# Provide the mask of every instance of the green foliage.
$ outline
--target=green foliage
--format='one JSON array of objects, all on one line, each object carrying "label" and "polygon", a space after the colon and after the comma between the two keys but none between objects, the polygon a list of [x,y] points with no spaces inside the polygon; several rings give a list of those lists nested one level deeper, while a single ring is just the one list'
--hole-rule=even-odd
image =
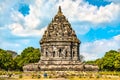
[{"label": "green foliage", "polygon": [[93,64],[93,65],[97,63],[94,61],[87,61],[84,63],[89,64]]},{"label": "green foliage", "polygon": [[20,73],[19,78],[22,78],[24,76],[21,74]]},{"label": "green foliage", "polygon": [[12,63],[13,62],[12,55],[8,53],[4,50],[2,49],[0,49],[0,67],[1,69],[10,70],[14,67]]},{"label": "green foliage", "polygon": [[40,52],[38,48],[28,47],[29,48],[25,48],[22,52],[21,54],[14,58],[12,56],[12,54],[11,54],[6,51],[2,49],[0,49],[0,69],[9,70],[22,70],[23,65],[30,63],[34,63],[39,61],[40,57]]},{"label": "green foliage", "polygon": [[120,71],[120,53],[115,56],[114,66],[118,72],[119,71]]},{"label": "green foliage", "polygon": [[37,76],[38,79],[42,77],[41,76],[39,73]]},{"label": "green foliage", "polygon": [[40,57],[40,52],[38,48],[37,49],[32,47],[27,47],[29,48],[25,48],[22,52],[21,55],[20,55],[15,58],[15,62],[17,63],[17,67],[21,70],[22,70],[22,67],[27,64],[30,63],[34,63],[39,61]]},{"label": "green foliage", "polygon": [[104,57],[97,59],[94,61],[87,61],[84,63],[89,64],[98,65],[99,66],[99,70],[106,71],[120,71],[120,52],[118,52],[114,50],[109,50],[111,51],[106,52],[104,56]]},{"label": "green foliage", "polygon": [[100,70],[114,71],[116,71],[114,70],[120,71],[120,53],[114,50],[111,50],[107,52],[106,53],[103,58],[99,59],[98,59],[95,61],[98,66],[99,66]]},{"label": "green foliage", "polygon": [[103,70],[103,64],[102,66],[103,62],[103,59],[98,59],[95,61],[98,66],[99,66],[99,70]]},{"label": "green foliage", "polygon": [[[0,69],[7,70],[22,70],[22,67],[27,64],[31,63],[35,63],[39,61],[40,57],[40,52],[38,48],[28,47],[29,48],[25,48],[22,52],[21,54],[14,58],[13,59],[12,54],[9,54],[6,50],[0,49]],[[96,64],[98,65],[100,70],[111,71],[120,71],[120,52],[118,52],[114,50],[111,50],[105,53],[107,54],[103,55],[105,56],[101,58],[94,61],[90,61],[84,62],[87,64],[93,64],[97,65]],[[84,57],[82,56],[81,56],[81,60],[82,62]]]}]

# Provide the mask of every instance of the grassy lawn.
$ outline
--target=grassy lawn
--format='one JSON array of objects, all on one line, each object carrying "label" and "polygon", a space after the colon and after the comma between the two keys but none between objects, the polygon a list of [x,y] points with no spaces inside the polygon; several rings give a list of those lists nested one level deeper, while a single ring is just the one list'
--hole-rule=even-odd
[{"label": "grassy lawn", "polygon": [[[6,72],[8,71],[0,71],[0,80],[120,80],[120,72],[86,72],[70,71],[51,71],[43,72],[45,71],[37,72],[27,72],[11,71]],[[44,76],[45,72],[47,75],[47,77]]]}]

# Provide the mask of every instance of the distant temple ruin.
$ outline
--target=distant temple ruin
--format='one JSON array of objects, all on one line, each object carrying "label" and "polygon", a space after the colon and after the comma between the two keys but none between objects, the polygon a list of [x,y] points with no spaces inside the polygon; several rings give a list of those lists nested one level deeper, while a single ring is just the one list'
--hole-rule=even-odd
[{"label": "distant temple ruin", "polygon": [[79,54],[80,50],[79,52],[79,47],[81,42],[80,41],[77,37],[74,30],[72,29],[71,25],[63,14],[60,6],[58,10],[58,11],[54,18],[53,18],[51,22],[48,26],[43,35],[42,39],[40,40],[41,52],[41,57],[39,62],[37,63],[30,64],[26,65],[23,67],[24,71],[46,71],[53,70],[57,71],[74,70],[81,71],[85,70],[85,66],[84,65],[80,60]]}]

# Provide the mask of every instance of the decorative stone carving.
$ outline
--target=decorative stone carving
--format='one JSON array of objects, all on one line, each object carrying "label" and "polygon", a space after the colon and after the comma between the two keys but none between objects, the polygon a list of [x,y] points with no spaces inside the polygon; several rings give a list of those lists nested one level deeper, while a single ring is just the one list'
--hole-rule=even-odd
[{"label": "decorative stone carving", "polygon": [[[44,51],[40,54],[45,54],[47,55],[42,55],[40,56],[44,58],[41,58],[40,62],[43,61],[48,61],[49,63],[49,60],[53,60],[57,62],[57,61],[61,60],[59,61],[69,61],[69,60],[73,61],[71,60],[75,61],[73,60],[79,61],[79,46],[80,42],[77,37],[74,30],[72,28],[70,24],[66,18],[63,14],[61,10],[61,8],[60,6],[58,12],[55,16],[52,20],[52,21],[48,26],[48,27],[43,36],[40,42],[41,48],[45,47],[49,50],[45,51],[47,50],[42,50]],[[45,56],[48,55],[50,56]]]},{"label": "decorative stone carving", "polygon": [[[76,35],[74,30],[72,28],[70,24],[66,18],[63,14],[61,10],[61,8],[60,6],[57,14],[56,16],[55,14],[55,16],[52,20],[50,24],[49,24],[47,29],[44,33],[42,39],[40,40],[41,52],[41,57],[39,63],[33,64],[29,64],[24,66],[23,69],[26,69],[23,71],[29,70],[27,71],[32,70],[34,71],[35,70],[43,71],[41,70],[75,70],[79,71],[84,70],[83,67],[84,69],[84,64],[79,61],[80,60],[79,57],[79,46],[81,42],[78,39]],[[32,66],[36,65],[35,66],[35,67]]]}]

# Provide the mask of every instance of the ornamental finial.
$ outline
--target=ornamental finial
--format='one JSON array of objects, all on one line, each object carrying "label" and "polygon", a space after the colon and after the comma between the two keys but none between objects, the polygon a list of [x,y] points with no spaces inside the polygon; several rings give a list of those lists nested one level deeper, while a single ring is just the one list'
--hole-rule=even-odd
[{"label": "ornamental finial", "polygon": [[61,6],[59,6],[58,13],[58,15],[62,14]]}]

